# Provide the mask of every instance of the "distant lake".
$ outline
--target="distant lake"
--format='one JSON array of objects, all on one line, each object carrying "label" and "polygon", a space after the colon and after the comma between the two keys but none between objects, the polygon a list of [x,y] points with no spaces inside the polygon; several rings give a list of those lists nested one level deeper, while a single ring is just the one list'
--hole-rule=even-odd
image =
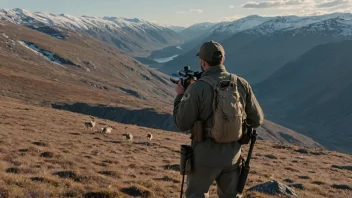
[{"label": "distant lake", "polygon": [[178,55],[174,55],[174,56],[163,58],[157,58],[153,60],[157,62],[160,63],[165,63],[171,61],[175,58],[179,56]]}]

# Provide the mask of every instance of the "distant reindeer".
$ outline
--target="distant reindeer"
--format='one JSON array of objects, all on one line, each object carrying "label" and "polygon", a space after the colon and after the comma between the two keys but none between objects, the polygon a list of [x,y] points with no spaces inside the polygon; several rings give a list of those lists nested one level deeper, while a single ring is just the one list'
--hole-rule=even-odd
[{"label": "distant reindeer", "polygon": [[95,118],[91,116],[89,116],[93,119],[89,122],[85,122],[84,124],[86,128],[86,130],[91,129],[92,131],[95,126],[96,124]]},{"label": "distant reindeer", "polygon": [[153,136],[150,132],[147,136],[148,140],[151,141],[153,137]]},{"label": "distant reindeer", "polygon": [[126,140],[132,141],[133,139],[133,135],[131,134],[126,134],[125,137],[126,135]]},{"label": "distant reindeer", "polygon": [[110,126],[106,126],[108,127],[104,127],[101,129],[101,133],[106,134],[111,134],[113,128],[114,130],[114,127]]}]

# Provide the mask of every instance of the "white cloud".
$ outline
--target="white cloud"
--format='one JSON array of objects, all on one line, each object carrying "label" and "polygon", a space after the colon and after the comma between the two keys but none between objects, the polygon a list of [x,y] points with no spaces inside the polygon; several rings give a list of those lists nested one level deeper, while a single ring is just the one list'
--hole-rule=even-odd
[{"label": "white cloud", "polygon": [[248,2],[241,6],[244,8],[269,8],[286,6],[299,5],[300,5],[304,3],[310,2],[312,0],[273,0],[275,1],[271,0],[273,1],[259,1],[261,2],[256,1],[252,1]]},{"label": "white cloud", "polygon": [[192,13],[196,13],[200,14],[204,11],[200,9],[191,9],[187,11],[177,11],[176,14],[183,14]]},{"label": "white cloud", "polygon": [[201,9],[190,9],[189,12],[194,12],[199,13],[199,14],[203,12]]},{"label": "white cloud", "polygon": [[229,8],[231,9],[236,7],[234,5],[230,5]]},{"label": "white cloud", "polygon": [[329,1],[324,1],[317,4],[316,3],[316,7],[321,8],[325,8],[334,7],[347,4],[351,3],[351,0],[331,0]]}]

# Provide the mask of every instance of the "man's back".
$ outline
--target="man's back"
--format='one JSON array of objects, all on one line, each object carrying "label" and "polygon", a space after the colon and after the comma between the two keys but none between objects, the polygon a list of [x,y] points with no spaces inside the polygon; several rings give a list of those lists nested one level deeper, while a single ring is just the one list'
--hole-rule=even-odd
[{"label": "man's back", "polygon": [[[189,86],[182,98],[176,98],[174,108],[174,120],[177,126],[183,131],[190,130],[195,122],[199,120],[204,122],[204,128],[211,128],[213,123],[213,96],[214,98],[213,88],[207,83],[203,81],[197,81]],[[204,151],[204,157],[196,156],[194,160],[200,160],[204,166],[226,166],[231,165],[232,162],[237,162],[240,156],[240,144],[237,142],[233,142],[229,144],[216,144],[215,141],[210,150]],[[237,85],[240,96],[240,101],[245,110],[244,115],[248,124],[255,128],[259,126],[263,121],[263,113],[247,81],[242,78],[238,77],[238,81]],[[202,77],[209,76],[219,81],[229,79],[230,74],[228,73],[223,65],[215,66],[203,73]],[[233,156],[233,158],[224,156],[221,155],[228,155],[226,154]],[[197,143],[198,142],[193,142],[195,148]],[[229,150],[226,152],[220,152],[220,151]],[[217,150],[216,147],[219,147],[219,152]]]},{"label": "man's back", "polygon": [[[212,87],[207,83],[203,81],[197,81],[190,85],[184,95],[180,96],[175,99],[174,110],[174,120],[177,127],[183,131],[190,130],[196,120],[206,121],[205,125],[208,129],[212,127],[212,121],[213,117],[212,114],[213,110],[212,104],[214,95]],[[255,128],[261,125],[263,121],[263,113],[259,104],[253,93],[250,84],[244,79],[238,76],[237,81],[238,91],[240,95],[240,101],[245,110],[245,114],[244,117],[249,125]],[[202,74],[202,77],[209,76],[218,81],[229,79],[230,73],[228,73],[223,65],[214,66]],[[175,103],[181,100],[191,100],[186,103]]]}]

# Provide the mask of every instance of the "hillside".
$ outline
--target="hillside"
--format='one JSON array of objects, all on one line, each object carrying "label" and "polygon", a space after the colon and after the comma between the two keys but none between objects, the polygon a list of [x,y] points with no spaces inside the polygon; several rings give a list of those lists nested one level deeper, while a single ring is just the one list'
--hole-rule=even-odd
[{"label": "hillside", "polygon": [[[181,177],[178,171],[179,155],[179,145],[189,142],[189,136],[184,134],[169,132],[97,119],[98,124],[93,131],[85,131],[83,123],[90,120],[89,116],[52,109],[21,104],[22,102],[0,96],[0,143],[0,193],[1,197],[21,198],[26,196],[37,197],[83,197],[87,198],[100,197],[162,197],[169,198],[178,197],[181,184]],[[343,198],[352,196],[351,177],[352,156],[325,150],[313,150],[285,144],[277,144],[267,141],[259,140],[255,148],[251,169],[246,189],[257,184],[272,180],[277,180],[287,184],[293,184],[298,195],[303,198],[314,198],[329,197]],[[100,128],[108,125],[115,127],[111,134],[105,136],[98,132]],[[246,197],[266,198],[271,197],[282,197],[249,192]],[[127,141],[123,135],[130,132],[134,137],[132,142]],[[215,191],[216,187],[212,186],[210,190],[211,197],[216,197]],[[149,132],[155,137],[149,142],[146,137]]]},{"label": "hillside", "polygon": [[148,107],[152,104],[171,104],[173,97],[172,90],[167,76],[160,73],[145,66],[128,56],[124,55],[115,48],[86,35],[66,31],[61,33],[68,37],[64,40],[60,40],[22,26],[9,23],[0,23],[0,52],[1,86],[2,94],[8,97],[21,99],[33,104],[39,103],[66,102],[78,102],[112,104],[122,106],[128,105],[136,108]]},{"label": "hillside", "polygon": [[352,41],[342,41],[344,42],[332,43],[318,46],[309,51],[294,61],[287,64],[269,78],[255,87],[266,111],[269,118],[294,130],[296,130],[310,137],[319,142],[327,148],[345,152],[352,153],[352,149],[350,145],[352,138],[352,133],[349,126],[352,119],[352,81],[350,77],[352,70],[352,58],[350,54],[352,50]]},{"label": "hillside", "polygon": [[6,21],[18,24],[22,24],[34,29],[47,33],[48,32],[43,30],[54,28],[55,30],[66,29],[88,34],[103,41],[107,42],[117,47],[128,54],[138,56],[147,55],[152,51],[160,49],[172,45],[180,44],[182,41],[181,37],[175,32],[165,27],[157,25],[153,23],[136,18],[132,19],[117,17],[105,17],[101,18],[97,17],[84,16],[78,17],[66,14],[55,15],[50,13],[38,12],[34,13],[23,9],[0,9],[0,20]]}]

